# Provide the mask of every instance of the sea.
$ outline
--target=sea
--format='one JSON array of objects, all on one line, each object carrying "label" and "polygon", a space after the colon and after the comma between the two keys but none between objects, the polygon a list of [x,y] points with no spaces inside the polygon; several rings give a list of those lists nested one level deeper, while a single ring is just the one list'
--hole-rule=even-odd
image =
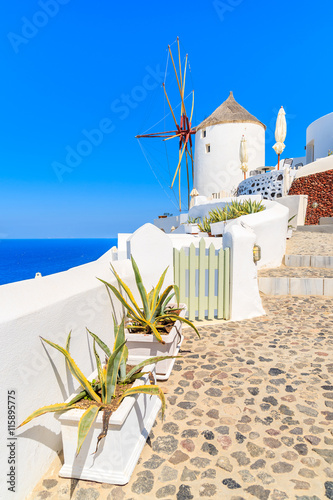
[{"label": "sea", "polygon": [[117,238],[111,239],[0,239],[0,285],[6,284],[28,279],[35,278],[36,273],[40,273],[45,276],[67,270],[73,267],[78,266],[96,260],[111,248],[117,245]]}]

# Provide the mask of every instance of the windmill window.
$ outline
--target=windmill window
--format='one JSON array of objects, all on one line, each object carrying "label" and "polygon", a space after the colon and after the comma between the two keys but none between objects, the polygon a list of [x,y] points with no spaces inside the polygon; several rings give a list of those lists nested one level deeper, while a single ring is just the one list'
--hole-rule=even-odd
[{"label": "windmill window", "polygon": [[206,129],[202,130],[202,138],[205,138],[206,136],[206,130],[204,130]]},{"label": "windmill window", "polygon": [[211,148],[210,144],[206,144],[206,153],[210,153],[211,152]]}]

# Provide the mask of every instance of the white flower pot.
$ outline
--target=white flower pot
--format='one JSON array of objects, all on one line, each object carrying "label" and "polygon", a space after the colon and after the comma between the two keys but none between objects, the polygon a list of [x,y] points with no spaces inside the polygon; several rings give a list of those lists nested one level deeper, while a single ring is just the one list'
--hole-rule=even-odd
[{"label": "white flower pot", "polygon": [[227,221],[219,221],[221,222],[211,223],[211,234],[216,236],[219,235],[223,235],[225,230],[226,226],[228,223]]},{"label": "white flower pot", "polygon": [[[184,337],[181,333],[182,331],[182,323],[177,319],[172,329],[167,335],[162,335],[162,338],[165,344],[160,343],[153,334],[130,333],[126,331],[126,345],[128,349],[128,363],[136,365],[137,364],[148,358],[158,356],[174,356],[178,355],[180,347]],[[164,360],[156,363],[156,376],[157,380],[168,380],[175,362],[175,358],[173,359]],[[186,310],[186,304],[180,304],[179,307],[184,307],[179,316],[185,316]]]},{"label": "white flower pot", "polygon": [[207,232],[203,232],[199,231],[198,234],[199,237],[207,237],[209,236]]},{"label": "white flower pot", "polygon": [[293,230],[292,228],[288,228],[287,233],[287,239],[290,239],[292,236]]},{"label": "white flower pot", "polygon": [[198,224],[197,224],[189,223],[191,224],[186,224],[184,225],[185,229],[185,233],[188,234],[198,234],[199,232]]},{"label": "white flower pot", "polygon": [[[60,477],[67,477],[120,485],[126,484],[130,478],[161,406],[161,402],[158,397],[145,394],[139,394],[125,398],[119,407],[111,416],[109,423],[107,436],[101,440],[97,453],[94,454],[97,442],[97,438],[102,429],[102,411],[98,416],[83,444],[80,453],[76,457],[76,451],[78,435],[78,423],[85,410],[75,409],[62,413],[58,418],[61,423],[64,457],[64,463],[59,473]],[[149,383],[149,377],[148,373],[135,382],[132,386],[136,386]],[[155,379],[155,365],[149,365],[143,370],[152,372]],[[97,371],[92,374],[91,379],[97,376]],[[74,396],[73,394],[67,401],[71,400]]]}]

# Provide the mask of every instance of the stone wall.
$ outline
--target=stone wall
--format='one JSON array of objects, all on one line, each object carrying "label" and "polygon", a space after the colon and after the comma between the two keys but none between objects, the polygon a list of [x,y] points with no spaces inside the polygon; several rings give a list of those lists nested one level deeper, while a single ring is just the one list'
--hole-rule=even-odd
[{"label": "stone wall", "polygon": [[241,195],[252,194],[261,194],[264,199],[274,200],[283,196],[284,194],[284,171],[273,171],[268,173],[267,173],[249,177],[248,179],[244,180],[239,184],[237,192],[237,196]]},{"label": "stone wall", "polygon": [[[333,170],[330,170],[298,178],[294,180],[289,191],[288,195],[308,195],[308,201],[305,224],[319,224],[320,217],[333,217]],[[314,202],[318,203],[318,207],[316,208],[312,206]]]}]

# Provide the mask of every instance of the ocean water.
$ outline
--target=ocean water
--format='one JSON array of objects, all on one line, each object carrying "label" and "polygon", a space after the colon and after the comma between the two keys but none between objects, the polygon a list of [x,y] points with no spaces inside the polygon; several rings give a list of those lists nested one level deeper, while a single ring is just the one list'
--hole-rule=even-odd
[{"label": "ocean water", "polygon": [[38,271],[44,276],[67,270],[73,267],[78,266],[96,260],[111,248],[117,245],[117,239],[17,239],[13,240],[9,239],[2,239],[0,242],[0,285],[33,278]]}]

